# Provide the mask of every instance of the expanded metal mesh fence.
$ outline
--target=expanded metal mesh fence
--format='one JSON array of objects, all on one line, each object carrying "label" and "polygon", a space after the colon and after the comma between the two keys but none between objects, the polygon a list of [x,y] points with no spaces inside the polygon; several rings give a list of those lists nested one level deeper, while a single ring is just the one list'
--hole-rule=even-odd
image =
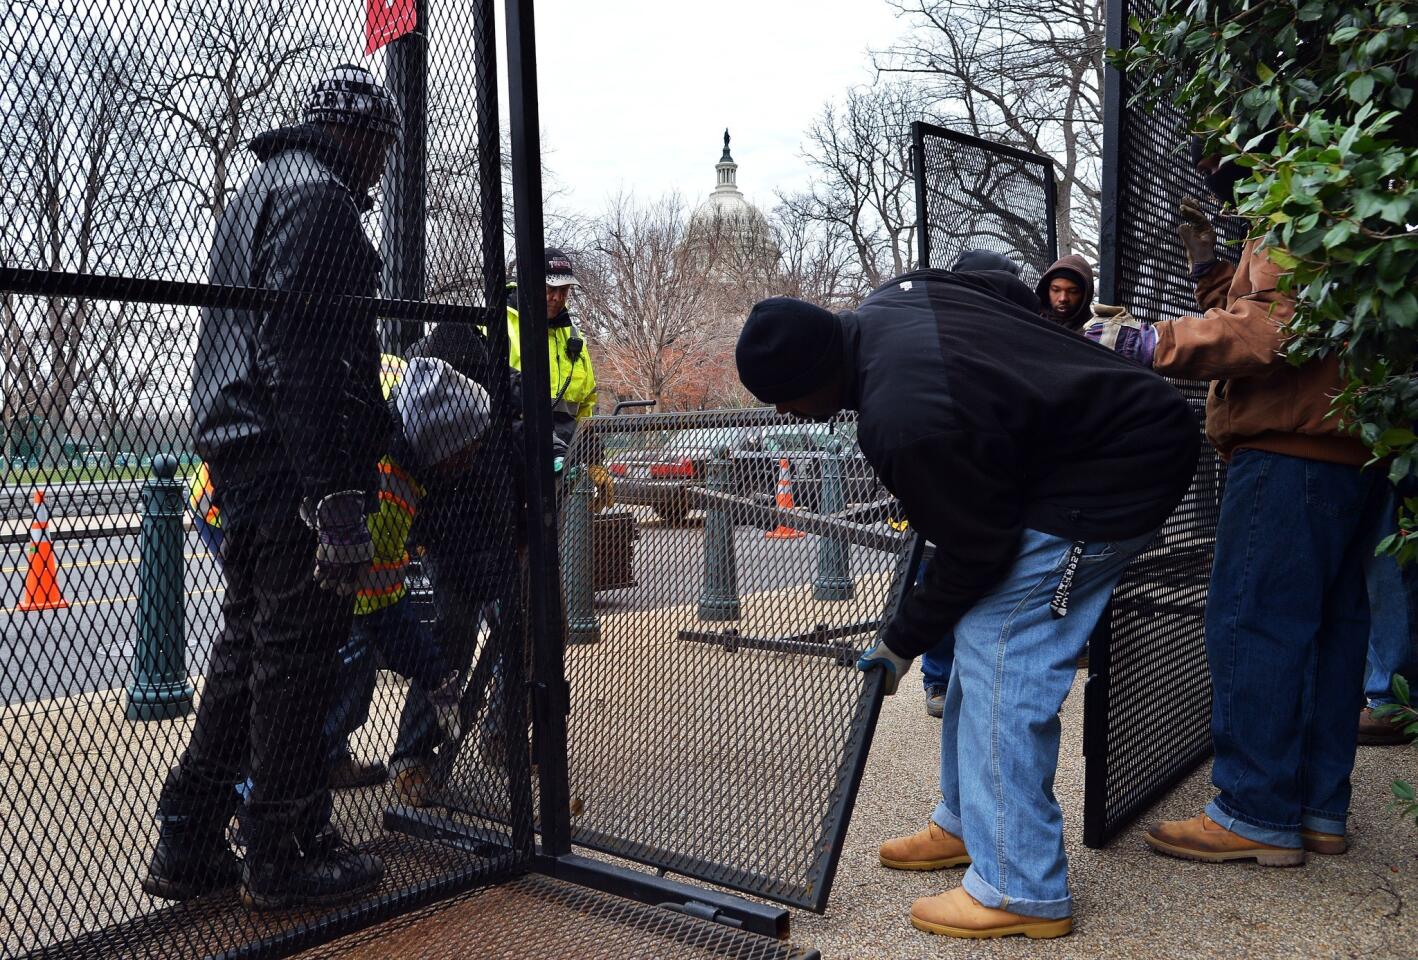
[{"label": "expanded metal mesh fence", "polygon": [[[247,5],[191,0],[136,6],[111,0],[9,3],[0,30],[5,77],[0,106],[0,282],[5,580],[0,675],[5,772],[0,797],[0,956],[183,957],[280,951],[522,869],[532,850],[525,702],[492,694],[496,683],[522,684],[524,628],[515,532],[519,456],[511,437],[492,2],[451,0],[424,12],[412,2],[352,7],[318,0]],[[390,809],[425,800],[430,772],[515,814],[501,823],[462,818],[486,834],[483,846],[444,847],[387,830]],[[410,590],[410,559],[421,561],[428,590]]]},{"label": "expanded metal mesh fence", "polygon": [[[880,701],[879,681],[855,670],[855,657],[875,640],[900,588],[909,540],[887,524],[888,497],[856,446],[854,418],[816,426],[757,410],[596,418],[577,434],[561,496],[563,587],[567,611],[566,673],[571,693],[568,742],[572,840],[579,845],[731,888],[819,910],[824,907]],[[634,583],[601,577],[605,566],[633,568]]]},{"label": "expanded metal mesh fence", "polygon": [[1020,276],[1031,288],[1057,257],[1053,162],[1048,158],[919,121],[912,125],[922,266],[949,270],[965,250],[981,249],[1005,255],[1020,264]]},{"label": "expanded metal mesh fence", "polygon": [[461,960],[474,955],[482,960],[545,960],[552,957],[573,957],[591,960],[621,960],[640,957],[667,960],[819,960],[819,953],[656,906],[643,905],[540,876],[530,876],[505,885],[478,891],[299,955],[299,960],[386,958],[394,955],[404,960]]},{"label": "expanded metal mesh fence", "polygon": [[[1205,648],[1204,613],[1225,467],[1205,441],[1192,487],[1150,548],[1133,562],[1114,593],[1109,623],[1090,642],[1090,676],[1085,707],[1085,749],[1088,756],[1085,795],[1085,842],[1099,847],[1210,753],[1210,687]],[[1125,305],[1137,318],[1150,322],[1196,313],[1199,308],[1177,232],[1179,203],[1186,194],[1216,204],[1187,157],[1187,129],[1180,113],[1169,106],[1150,112],[1129,105],[1127,77],[1110,69],[1106,103],[1100,301]],[[1157,6],[1144,0],[1114,0],[1109,6],[1109,47],[1128,45],[1127,18],[1154,16]],[[1204,429],[1206,383],[1175,381],[1196,412],[1199,431]],[[1220,252],[1234,260],[1243,230],[1239,221],[1216,218],[1230,244]]]}]

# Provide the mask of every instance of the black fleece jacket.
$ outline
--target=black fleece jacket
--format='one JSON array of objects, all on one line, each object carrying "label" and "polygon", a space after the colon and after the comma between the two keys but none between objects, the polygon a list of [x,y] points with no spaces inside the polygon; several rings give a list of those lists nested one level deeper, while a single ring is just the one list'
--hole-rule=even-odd
[{"label": "black fleece jacket", "polygon": [[1200,443],[1199,423],[1184,399],[1163,378],[1038,316],[1035,297],[1018,279],[1001,272],[950,273],[924,269],[898,277],[873,292],[856,311],[842,315],[848,405],[859,411],[858,443],[888,489],[900,500],[914,528],[937,546],[933,559],[885,633],[886,644],[900,656],[915,657],[937,644],[967,610],[1005,576],[1025,528],[1072,540],[1111,541],[1139,536],[1159,526],[1181,500],[1194,474]]}]

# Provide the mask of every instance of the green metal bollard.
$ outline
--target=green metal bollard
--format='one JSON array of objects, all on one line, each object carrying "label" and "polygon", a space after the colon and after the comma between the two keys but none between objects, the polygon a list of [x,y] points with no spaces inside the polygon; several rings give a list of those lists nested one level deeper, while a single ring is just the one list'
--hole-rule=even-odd
[{"label": "green metal bollard", "polygon": [[[702,620],[721,621],[741,619],[741,609],[737,585],[735,545],[735,525],[727,507],[713,501],[706,510],[704,575],[697,616]],[[707,469],[707,488],[713,492],[730,493],[732,489],[732,463],[727,458],[727,451],[720,451],[709,463]]]},{"label": "green metal bollard", "polygon": [[567,611],[568,643],[577,644],[596,643],[601,639],[599,625],[594,612],[594,560],[592,503],[595,490],[589,472],[584,466],[571,467],[566,481],[570,486],[570,492],[566,497],[562,537],[563,589]]},{"label": "green metal bollard", "polygon": [[[814,598],[823,601],[843,601],[854,597],[854,583],[850,570],[850,545],[842,541],[821,537],[818,546],[818,569],[814,584]],[[820,510],[824,515],[845,511],[844,466],[840,443],[830,440],[821,461],[821,484]]]},{"label": "green metal bollard", "polygon": [[133,679],[128,689],[127,719],[135,721],[163,720],[183,716],[192,711],[194,690],[187,677],[185,627],[184,503],[186,490],[184,482],[176,479],[177,459],[162,454],[152,461],[153,476],[145,483],[142,491],[143,509],[141,520],[137,636],[133,660]]}]

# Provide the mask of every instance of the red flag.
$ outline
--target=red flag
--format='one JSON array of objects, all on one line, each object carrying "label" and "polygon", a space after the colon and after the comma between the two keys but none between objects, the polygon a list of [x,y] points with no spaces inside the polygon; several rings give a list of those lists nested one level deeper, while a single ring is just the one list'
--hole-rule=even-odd
[{"label": "red flag", "polygon": [[367,0],[366,39],[366,53],[371,54],[388,43],[414,30],[417,24],[416,0]]}]

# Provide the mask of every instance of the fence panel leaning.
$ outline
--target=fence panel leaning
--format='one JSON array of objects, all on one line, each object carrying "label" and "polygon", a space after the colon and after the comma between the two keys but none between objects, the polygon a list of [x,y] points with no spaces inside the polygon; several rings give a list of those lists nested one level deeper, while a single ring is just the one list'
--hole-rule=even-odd
[{"label": "fence panel leaning", "polygon": [[[565,659],[572,706],[568,730],[573,843],[694,878],[820,911],[825,905],[880,703],[879,679],[855,670],[856,656],[875,640],[900,591],[911,541],[886,523],[890,499],[856,447],[854,418],[810,425],[761,410],[597,417],[583,426],[569,452],[561,499],[563,582],[570,642]],[[634,584],[611,576],[633,550]]]},{"label": "fence panel leaning", "polygon": [[[1085,843],[1101,846],[1209,754],[1211,690],[1205,648],[1205,608],[1225,466],[1205,441],[1192,487],[1149,549],[1135,559],[1114,593],[1109,621],[1090,642],[1090,675],[1085,698]],[[1210,198],[1203,181],[1189,161],[1186,128],[1180,113],[1166,106],[1150,114],[1129,105],[1127,78],[1111,67],[1107,76],[1100,281],[1100,302],[1125,305],[1137,318],[1150,322],[1196,313],[1199,308],[1176,231],[1181,197]],[[1112,0],[1108,12],[1110,47],[1126,46],[1128,16],[1150,17],[1155,11],[1147,0]],[[1199,430],[1204,429],[1206,383],[1174,381],[1196,411]],[[1240,221],[1221,221],[1227,240],[1238,241],[1244,232]],[[1233,259],[1240,251],[1234,242],[1226,248]]]},{"label": "fence panel leaning", "polygon": [[[446,895],[523,872],[533,853],[526,702],[496,695],[497,684],[522,685],[524,630],[513,499],[521,454],[511,444],[493,2],[449,0],[405,23],[365,23],[363,7],[191,0],[148,8],[110,0],[7,4],[0,44],[5,66],[0,223],[6,584],[0,668],[5,779],[0,795],[0,957],[234,957],[287,952]],[[389,828],[446,784],[512,812],[497,821],[460,816],[485,842],[453,848]],[[439,616],[405,580],[420,559]]]},{"label": "fence panel leaning", "polygon": [[949,270],[964,250],[982,249],[1006,255],[1021,265],[1020,276],[1031,288],[1057,257],[1055,184],[1052,159],[922,122],[912,123],[914,169],[922,266]]}]

